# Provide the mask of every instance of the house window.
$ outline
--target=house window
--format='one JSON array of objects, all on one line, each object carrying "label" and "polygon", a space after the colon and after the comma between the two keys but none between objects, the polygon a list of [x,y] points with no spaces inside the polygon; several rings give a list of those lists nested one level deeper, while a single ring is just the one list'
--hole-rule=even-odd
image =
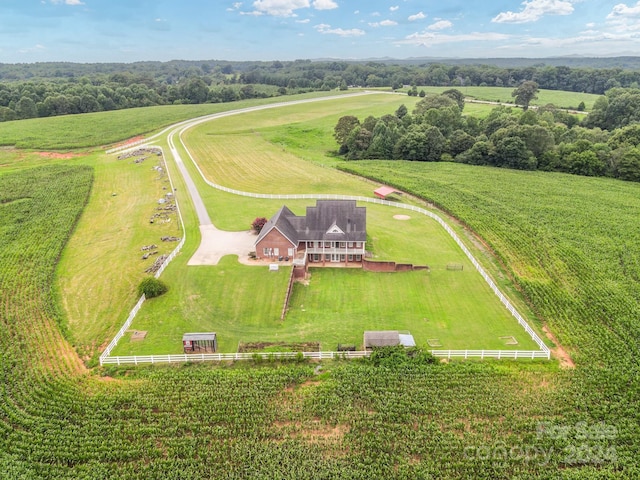
[{"label": "house window", "polygon": [[355,257],[358,262],[362,261],[362,255],[356,255]]},{"label": "house window", "polygon": [[318,254],[314,254],[313,257],[313,262],[319,262],[320,260],[320,255]]},{"label": "house window", "polygon": [[271,249],[267,247],[263,248],[263,255],[265,256],[269,256],[271,251]]},{"label": "house window", "polygon": [[340,242],[340,248],[346,248],[346,242]]},{"label": "house window", "polygon": [[362,248],[362,242],[356,242],[356,248]]},{"label": "house window", "polygon": [[354,257],[352,254],[349,254],[348,257],[348,261],[351,261],[349,262],[353,261]]},{"label": "house window", "polygon": [[331,261],[331,255],[329,254],[325,254],[325,261]]},{"label": "house window", "polygon": [[332,244],[332,242],[324,242],[324,247],[327,248],[331,248]]},{"label": "house window", "polygon": [[343,262],[344,262],[346,258],[344,254],[341,254],[340,257],[340,261]]}]

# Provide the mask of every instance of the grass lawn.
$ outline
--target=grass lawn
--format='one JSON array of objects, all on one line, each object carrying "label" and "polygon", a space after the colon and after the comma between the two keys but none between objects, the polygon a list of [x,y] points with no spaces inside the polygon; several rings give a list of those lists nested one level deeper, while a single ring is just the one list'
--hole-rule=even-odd
[{"label": "grass lawn", "polygon": [[[325,350],[334,350],[339,342],[360,345],[364,330],[377,329],[410,330],[419,345],[429,348],[429,340],[435,348],[538,349],[501,304],[453,241],[435,221],[423,216],[412,216],[407,221],[393,218],[406,210],[366,204],[368,231],[375,260],[392,260],[430,266],[432,270],[397,273],[371,273],[356,269],[312,268],[309,285],[296,284],[290,303],[290,312],[283,323],[280,318],[289,272],[288,268],[270,273],[265,266],[260,267],[240,265],[233,256],[226,256],[219,266],[187,267],[188,255],[181,256],[178,262],[170,266],[163,278],[170,285],[170,292],[165,296],[148,301],[134,321],[130,329],[148,331],[143,341],[131,341],[129,334],[123,338],[112,355],[180,353],[182,333],[214,330],[219,335],[219,352],[235,352],[239,342],[306,342],[319,341]],[[299,202],[286,202],[299,215],[305,206]],[[445,269],[448,263],[462,264],[465,270],[453,271]],[[518,341],[510,346],[501,337],[512,337]]]},{"label": "grass lawn", "polygon": [[[565,91],[540,89],[537,95],[537,99],[531,102],[531,105],[540,105],[553,104],[559,108],[576,109],[580,102],[584,101],[587,111],[591,110],[595,102],[601,95],[576,92],[569,92]],[[511,94],[515,89],[515,87],[491,87],[469,86],[467,87],[455,87],[466,96],[480,100],[489,101],[511,103],[514,99]],[[423,90],[429,94],[438,94],[453,87],[418,87],[418,90]],[[465,105],[465,114],[467,109]]]},{"label": "grass lawn", "polygon": [[[64,161],[92,164],[97,172],[89,203],[61,259],[57,282],[74,343],[81,353],[90,356],[116,332],[136,300],[136,286],[145,275],[140,247],[155,242],[164,254],[176,245],[158,242],[160,235],[182,236],[176,224],[150,225],[148,220],[164,190],[147,163],[139,165],[98,154]],[[383,115],[412,100],[406,97],[382,94],[289,107],[222,118],[190,130],[187,135],[188,146],[209,177],[224,185],[247,190],[284,193],[343,193],[370,196],[378,184],[334,170],[332,166],[344,161],[329,154],[335,147],[331,131],[341,115]],[[198,224],[181,179],[169,160],[187,231],[187,240],[182,253],[161,277],[172,287],[167,297],[147,302],[131,328],[150,331],[146,340],[131,345],[126,336],[113,354],[179,352],[182,332],[204,330],[218,331],[221,351],[235,351],[238,341],[277,340],[320,340],[335,349],[336,338],[331,332],[340,330],[328,324],[325,337],[300,339],[301,333],[315,329],[318,324],[299,327],[295,311],[284,326],[279,321],[287,278],[285,271],[267,276],[271,291],[255,290],[261,274],[260,268],[241,266],[232,258],[215,267],[186,267],[186,263],[199,245]],[[393,219],[394,213],[406,213],[368,204],[369,248],[377,259],[430,265],[429,278],[417,272],[395,276],[401,291],[420,291],[426,282],[444,274],[446,279],[473,279],[468,293],[460,293],[460,310],[452,310],[451,318],[496,317],[487,311],[500,310],[503,320],[514,326],[507,335],[523,333],[493,296],[447,234],[433,220],[414,218],[404,222]],[[257,216],[271,217],[284,203],[300,215],[312,201],[259,200],[231,195],[207,186],[190,162],[186,163],[216,226],[225,230],[246,230]],[[445,329],[449,318],[419,297],[407,297],[405,321],[437,317]],[[398,319],[391,307],[381,316],[380,307],[362,303],[351,327],[350,338],[360,339],[364,325],[358,318]],[[477,342],[477,335],[468,335],[470,348],[498,348],[495,332],[487,327],[487,338]],[[464,263],[464,272],[445,271],[446,263]],[[10,169],[21,161],[11,153],[2,155]],[[489,269],[505,291],[510,291],[509,281]],[[446,298],[454,287],[442,281],[441,298]],[[373,279],[370,294],[385,296]],[[311,293],[320,284],[322,272],[308,288]],[[28,164],[41,162],[39,157],[29,156],[22,160]],[[484,306],[470,306],[481,292]],[[521,337],[516,348],[526,348],[527,338]],[[418,334],[423,345],[430,333]],[[411,198],[399,197],[402,202],[415,203]],[[452,340],[447,346],[457,348],[460,344]],[[329,301],[327,312],[333,312],[334,303]],[[415,319],[411,312],[423,312]]]},{"label": "grass lawn", "polygon": [[95,178],[89,202],[60,260],[57,272],[57,286],[75,345],[81,353],[89,356],[117,330],[137,298],[136,289],[139,282],[148,274],[143,271],[155,261],[155,255],[143,261],[141,247],[153,244],[157,245],[158,255],[169,253],[177,243],[160,241],[162,236],[183,236],[174,213],[169,223],[150,222],[150,217],[156,212],[157,202],[170,188],[166,174],[162,177],[151,167],[158,164],[157,157],[153,156],[139,164],[134,164],[132,159],[118,160],[116,156],[97,154],[76,161],[93,165],[95,169]]}]

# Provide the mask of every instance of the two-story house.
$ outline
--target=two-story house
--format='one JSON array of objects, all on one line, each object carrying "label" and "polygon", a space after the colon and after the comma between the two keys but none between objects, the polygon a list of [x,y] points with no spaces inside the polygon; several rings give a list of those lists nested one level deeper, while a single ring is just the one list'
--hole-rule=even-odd
[{"label": "two-story house", "polygon": [[341,263],[346,264],[354,262],[361,263],[365,255],[366,231],[366,207],[357,207],[355,200],[318,200],[315,206],[307,207],[306,216],[297,216],[285,205],[265,224],[255,243],[257,258],[282,260],[286,258],[293,259],[295,263],[336,264]]}]

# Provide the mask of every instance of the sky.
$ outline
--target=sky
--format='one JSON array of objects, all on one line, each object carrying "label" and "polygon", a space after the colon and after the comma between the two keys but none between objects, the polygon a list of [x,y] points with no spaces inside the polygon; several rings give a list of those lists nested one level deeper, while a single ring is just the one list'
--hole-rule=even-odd
[{"label": "sky", "polygon": [[185,60],[239,60],[352,59],[432,57],[466,58],[519,57],[640,55],[640,1],[578,0],[266,0],[233,1],[219,0],[0,0],[0,63],[26,63],[52,61],[83,62],[119,62]]}]

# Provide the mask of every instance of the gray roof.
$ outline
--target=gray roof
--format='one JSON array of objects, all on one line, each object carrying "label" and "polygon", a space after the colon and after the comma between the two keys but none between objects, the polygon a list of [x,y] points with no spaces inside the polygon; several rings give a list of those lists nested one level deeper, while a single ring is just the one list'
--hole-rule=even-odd
[{"label": "gray roof", "polygon": [[[355,241],[366,241],[366,207],[356,207],[356,200],[318,200],[315,207],[307,207],[305,231],[300,240]],[[343,233],[327,233],[335,224]]]},{"label": "gray roof", "polygon": [[297,236],[298,238],[297,229],[294,225],[298,223],[296,219],[302,217],[297,217],[289,208],[283,205],[278,211],[263,227],[255,243],[257,243],[270,231],[274,228],[276,228],[294,244],[298,243]]},{"label": "gray roof", "polygon": [[205,332],[201,333],[187,333],[183,334],[183,341],[190,340],[188,341],[210,340],[214,340],[216,336],[216,332]]},{"label": "gray roof", "polygon": [[[294,244],[303,241],[343,241],[347,242],[366,241],[366,207],[356,207],[356,200],[317,200],[316,205],[307,207],[306,216],[297,216],[288,208],[284,206],[265,224],[256,241],[257,244],[271,229],[276,228]],[[326,233],[336,226],[342,233]]]},{"label": "gray roof", "polygon": [[400,344],[400,336],[398,331],[364,331],[364,344],[365,348],[379,347],[390,346],[396,346]]}]

